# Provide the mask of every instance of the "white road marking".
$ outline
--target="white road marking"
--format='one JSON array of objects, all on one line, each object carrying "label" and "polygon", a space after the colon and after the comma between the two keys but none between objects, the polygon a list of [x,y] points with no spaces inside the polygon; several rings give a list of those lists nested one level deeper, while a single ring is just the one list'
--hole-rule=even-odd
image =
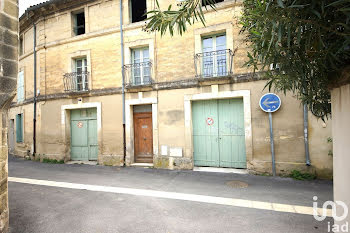
[{"label": "white road marking", "polygon": [[[103,192],[141,196],[162,198],[169,199],[189,201],[222,205],[238,207],[241,207],[282,212],[293,213],[298,214],[313,215],[313,207],[304,206],[292,205],[268,202],[264,202],[240,199],[229,198],[212,196],[182,193],[161,191],[142,189],[127,188],[107,186],[91,185],[75,183],[62,182],[43,180],[23,178],[12,177],[8,177],[8,181],[12,182],[36,185],[65,188],[73,189],[94,191]],[[330,209],[327,209],[327,216],[330,217],[332,216]],[[318,213],[322,213],[322,208],[318,208]]]}]

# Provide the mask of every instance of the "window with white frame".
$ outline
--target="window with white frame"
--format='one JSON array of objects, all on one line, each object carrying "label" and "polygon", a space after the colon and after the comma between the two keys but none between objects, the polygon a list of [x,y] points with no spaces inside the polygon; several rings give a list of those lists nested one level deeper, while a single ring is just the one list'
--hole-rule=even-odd
[{"label": "window with white frame", "polygon": [[212,36],[202,38],[202,73],[203,77],[223,76],[227,74],[227,65],[226,34],[220,34]]},{"label": "window with white frame", "polygon": [[83,91],[88,90],[88,74],[87,65],[87,61],[86,57],[82,57],[84,58],[77,58],[74,60],[75,66],[75,70],[76,78],[75,83],[76,81],[76,90],[79,91]]},{"label": "window with white frame", "polygon": [[147,84],[150,83],[151,79],[151,68],[149,54],[149,47],[146,47],[142,48],[132,49],[131,57],[132,61],[132,83],[135,85]]},{"label": "window with white frame", "polygon": [[24,101],[24,71],[20,71],[18,74],[17,83],[17,102],[21,102]]}]

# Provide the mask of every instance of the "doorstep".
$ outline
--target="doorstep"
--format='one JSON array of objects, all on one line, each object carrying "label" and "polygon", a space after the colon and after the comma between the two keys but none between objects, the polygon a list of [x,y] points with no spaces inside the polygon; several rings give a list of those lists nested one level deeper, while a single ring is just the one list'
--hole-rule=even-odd
[{"label": "doorstep", "polygon": [[243,169],[227,168],[209,167],[195,167],[194,166],[193,171],[208,172],[225,173],[245,174],[249,174],[247,169]]},{"label": "doorstep", "polygon": [[77,164],[92,165],[97,165],[97,161],[69,161],[65,163],[68,164]]},{"label": "doorstep", "polygon": [[134,163],[130,164],[130,166],[135,167],[140,167],[149,168],[153,168],[153,163]]}]

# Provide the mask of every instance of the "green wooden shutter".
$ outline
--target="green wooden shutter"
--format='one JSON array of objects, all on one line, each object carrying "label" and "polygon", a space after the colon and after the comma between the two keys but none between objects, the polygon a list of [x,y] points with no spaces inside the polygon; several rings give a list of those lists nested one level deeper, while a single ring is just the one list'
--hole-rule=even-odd
[{"label": "green wooden shutter", "polygon": [[17,91],[17,102],[20,102],[24,100],[24,71],[22,71],[18,73]]},{"label": "green wooden shutter", "polygon": [[16,117],[16,142],[23,142],[23,125],[22,116],[24,115],[20,114],[17,114]]}]

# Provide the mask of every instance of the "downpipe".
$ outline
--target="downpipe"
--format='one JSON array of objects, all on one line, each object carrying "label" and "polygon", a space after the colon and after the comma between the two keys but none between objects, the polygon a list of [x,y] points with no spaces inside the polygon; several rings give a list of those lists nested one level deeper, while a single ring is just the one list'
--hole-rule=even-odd
[{"label": "downpipe", "polygon": [[120,29],[121,57],[121,61],[122,81],[122,104],[123,124],[123,165],[125,168],[126,164],[126,139],[125,120],[125,83],[124,64],[124,52],[123,33],[123,7],[122,0],[120,0]]},{"label": "downpipe", "polygon": [[306,164],[307,166],[311,166],[311,164],[309,152],[308,132],[308,108],[307,104],[304,104],[303,106],[303,110],[304,128],[304,140],[305,152]]},{"label": "downpipe", "polygon": [[33,43],[33,49],[34,65],[33,69],[34,73],[34,88],[33,109],[34,107],[33,112],[33,155],[35,158],[36,152],[36,122],[37,100],[37,61],[36,42],[36,25],[33,21],[33,38],[34,36]]}]

